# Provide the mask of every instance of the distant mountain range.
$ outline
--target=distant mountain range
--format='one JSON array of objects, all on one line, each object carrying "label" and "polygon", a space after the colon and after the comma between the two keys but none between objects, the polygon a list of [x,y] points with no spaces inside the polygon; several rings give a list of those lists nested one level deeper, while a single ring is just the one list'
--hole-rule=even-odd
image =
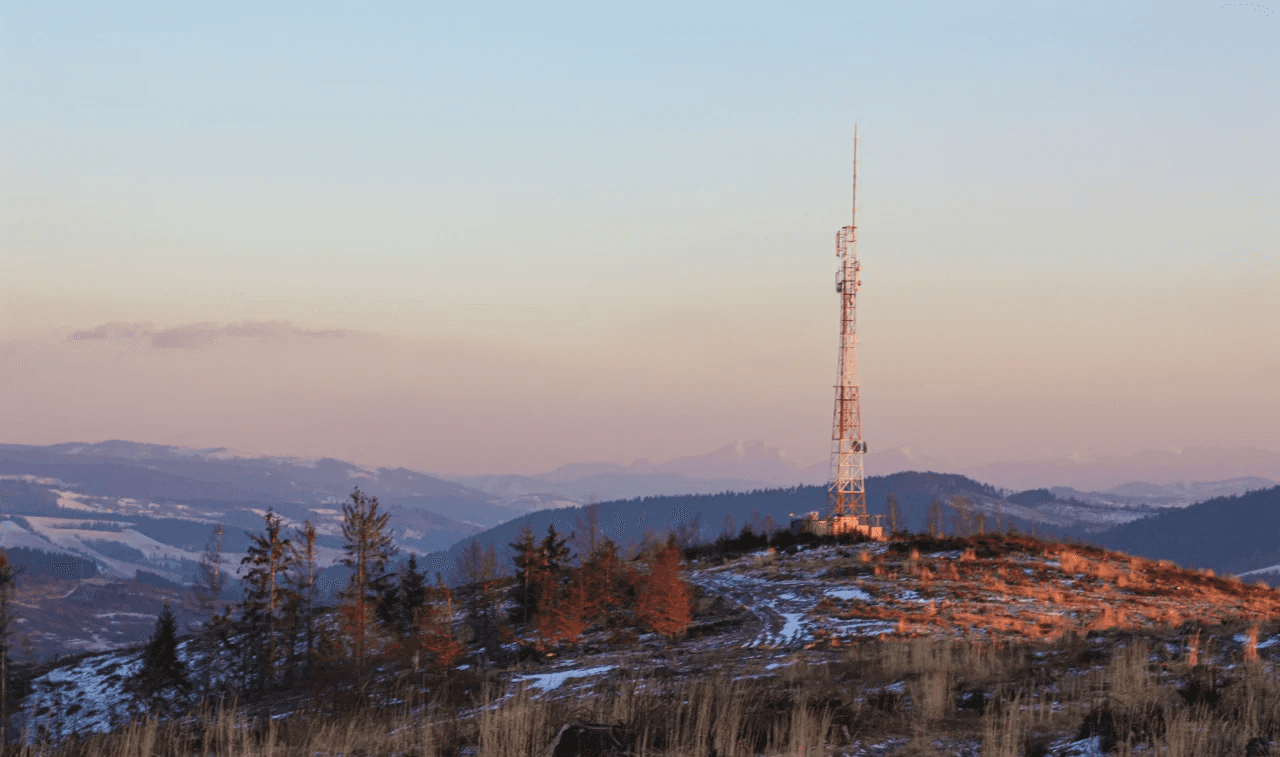
[{"label": "distant mountain range", "polygon": [[281,502],[313,506],[344,501],[355,486],[396,506],[422,509],[475,526],[494,524],[535,505],[506,500],[430,475],[402,468],[367,468],[331,458],[259,457],[236,455],[222,448],[198,449],[120,441],[110,441],[93,444],[68,443],[46,446],[0,445],[0,474],[38,476],[81,485],[99,495],[179,501],[192,498],[228,502]]},{"label": "distant mountain range", "polygon": [[[571,464],[539,476],[463,476],[450,480],[402,468],[368,468],[331,458],[257,457],[234,454],[222,448],[197,449],[119,441],[90,444],[70,443],[46,446],[0,445],[0,513],[9,518],[0,529],[0,546],[43,550],[90,561],[101,575],[132,579],[140,570],[176,584],[187,582],[214,524],[224,525],[228,554],[242,554],[250,533],[260,530],[263,513],[271,507],[293,525],[311,519],[321,532],[321,546],[330,551],[340,548],[340,505],[357,485],[392,512],[396,538],[406,552],[439,553],[470,536],[537,511],[559,511],[596,500],[613,503],[795,487],[823,488],[826,466],[799,465],[784,452],[759,442],[737,442],[704,455],[655,464],[642,460],[628,466],[604,463]],[[910,527],[923,528],[926,508],[933,497],[970,496],[978,507],[1033,527],[1090,533],[1150,515],[1161,509],[1275,486],[1275,480],[1256,476],[1206,482],[1176,483],[1127,483],[1096,491],[1056,485],[1020,495],[957,474],[897,472],[868,479],[869,508],[882,512],[886,492],[895,491]],[[921,462],[908,448],[868,454],[868,469],[886,469]],[[1173,453],[1152,453],[1140,458],[1152,467],[1167,466],[1181,458]],[[726,509],[703,511],[702,527],[718,529]],[[823,509],[819,502],[802,505],[802,509]],[[648,527],[677,520],[649,520]]]},{"label": "distant mountain range", "polygon": [[1062,486],[1085,490],[1111,490],[1135,482],[1165,486],[1184,482],[1250,479],[1280,480],[1280,453],[1253,448],[1220,449],[1189,448],[1176,451],[1147,451],[1126,456],[1062,458],[1034,461],[992,463],[959,471],[975,479],[1015,490],[1048,486]]},{"label": "distant mountain range", "polygon": [[[905,446],[869,452],[865,457],[867,476],[885,476],[908,471],[958,474],[1011,491],[1049,488],[1061,498],[1106,505],[1177,506],[1276,485],[1280,478],[1280,454],[1255,449],[1158,451],[1123,457],[1077,458],[997,463],[964,469]],[[446,479],[507,499],[538,496],[546,506],[555,506],[556,499],[569,500],[561,505],[649,496],[668,496],[824,484],[830,479],[828,463],[800,464],[784,451],[757,441],[739,441],[703,455],[684,457],[657,464],[642,460],[626,466],[610,463],[572,463],[540,475],[440,475]]]},{"label": "distant mountain range", "polygon": [[198,450],[111,440],[100,444],[61,444],[47,447],[0,444],[0,544],[80,557],[96,564],[101,575],[132,579],[139,570],[179,585],[190,579],[202,548],[217,523],[225,527],[224,545],[234,566],[248,544],[247,533],[260,531],[263,513],[272,508],[293,526],[309,520],[316,524],[326,559],[334,557],[340,544],[340,507],[356,486],[379,499],[384,508],[392,513],[395,536],[405,550],[424,553],[444,548],[473,533],[544,505],[539,499],[506,499],[402,468],[368,469],[338,460],[234,456],[221,449]]}]

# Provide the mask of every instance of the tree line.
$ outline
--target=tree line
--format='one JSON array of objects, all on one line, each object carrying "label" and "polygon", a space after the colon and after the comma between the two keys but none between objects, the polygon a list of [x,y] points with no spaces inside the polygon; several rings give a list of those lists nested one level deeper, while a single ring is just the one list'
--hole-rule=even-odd
[{"label": "tree line", "polygon": [[289,532],[279,515],[268,510],[241,563],[241,599],[232,603],[223,599],[229,576],[221,548],[222,530],[218,527],[203,552],[192,594],[202,618],[186,655],[179,656],[178,625],[166,604],[129,685],[139,705],[160,715],[189,700],[193,694],[218,695],[215,679],[239,696],[259,697],[275,690],[337,681],[368,683],[372,671],[446,677],[469,654],[481,662],[506,660],[520,654],[546,654],[575,646],[592,629],[608,631],[615,643],[647,630],[675,640],[687,629],[691,618],[691,590],[678,577],[683,552],[675,538],[652,546],[636,559],[625,559],[613,541],[598,537],[594,523],[588,538],[558,533],[553,524],[541,539],[528,528],[510,545],[514,576],[504,569],[495,551],[472,540],[457,563],[458,587],[450,588],[438,572],[431,581],[413,554],[395,569],[396,547],[389,526],[389,514],[379,509],[378,499],[356,489],[342,507],[342,555],[336,562],[348,569],[348,579],[331,604],[323,603],[316,584],[318,565],[315,527],[309,521]]}]

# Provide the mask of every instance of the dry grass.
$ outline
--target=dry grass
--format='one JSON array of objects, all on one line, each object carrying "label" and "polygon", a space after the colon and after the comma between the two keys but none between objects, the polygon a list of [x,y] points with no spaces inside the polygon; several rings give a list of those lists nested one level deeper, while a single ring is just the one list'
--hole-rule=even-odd
[{"label": "dry grass", "polygon": [[[1280,591],[1213,575],[1080,545],[1048,544],[1029,538],[991,535],[966,539],[933,540],[924,537],[896,544],[874,559],[874,569],[864,582],[875,598],[874,603],[825,604],[810,616],[820,626],[825,615],[835,623],[856,618],[877,619],[893,623],[897,633],[942,638],[984,638],[990,634],[1012,641],[1026,642],[1056,638],[1065,631],[1140,630],[1161,626],[1177,628],[1189,618],[1207,626],[1243,623],[1246,627],[1280,615]],[[873,561],[865,550],[859,558],[862,565]]]},{"label": "dry grass", "polygon": [[552,696],[494,678],[484,683],[473,701],[450,705],[403,694],[412,704],[381,708],[369,706],[326,714],[297,714],[283,718],[256,717],[238,706],[208,707],[180,721],[139,720],[111,733],[55,744],[34,744],[9,751],[9,757],[312,757],[395,755],[421,757],[457,755],[462,748],[478,757],[542,755],[562,723],[576,721],[617,724],[637,757],[741,757],[839,754],[893,738],[897,755],[976,753],[1001,757],[1035,754],[1049,741],[1096,735],[1113,754],[1242,754],[1251,739],[1274,740],[1280,733],[1280,677],[1263,661],[1225,666],[1238,658],[1220,655],[1211,664],[1169,656],[1170,639],[1098,635],[1087,641],[1069,632],[1054,642],[1031,646],[915,638],[859,641],[838,653],[797,655],[771,678],[692,675],[680,678],[621,677]]}]

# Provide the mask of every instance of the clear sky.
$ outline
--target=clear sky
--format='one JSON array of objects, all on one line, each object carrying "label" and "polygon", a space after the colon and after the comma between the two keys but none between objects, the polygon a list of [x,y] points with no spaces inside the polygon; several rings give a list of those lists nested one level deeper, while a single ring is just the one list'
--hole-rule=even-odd
[{"label": "clear sky", "polygon": [[1280,448],[1280,6],[1199,2],[633,4],[0,2],[0,443],[39,443],[116,438],[346,459],[442,472],[539,472],[569,461],[659,459],[704,452],[738,438],[762,439],[809,463],[827,455],[837,330],[833,233],[848,221],[851,126],[860,124],[859,248],[865,266],[859,312],[865,435],[874,449],[903,445],[959,463],[1198,446]]}]

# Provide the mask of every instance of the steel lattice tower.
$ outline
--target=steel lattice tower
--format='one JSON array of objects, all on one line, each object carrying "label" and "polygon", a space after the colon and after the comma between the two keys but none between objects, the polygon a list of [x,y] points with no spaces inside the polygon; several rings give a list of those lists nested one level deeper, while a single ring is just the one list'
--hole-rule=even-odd
[{"label": "steel lattice tower", "polygon": [[832,473],[827,502],[827,518],[837,515],[867,516],[863,454],[868,448],[861,435],[859,384],[857,363],[856,296],[861,284],[856,242],[857,130],[855,125],[853,152],[853,193],[851,223],[836,233],[836,254],[840,261],[836,276],[836,289],[841,301],[839,358],[834,408],[832,444]]}]

